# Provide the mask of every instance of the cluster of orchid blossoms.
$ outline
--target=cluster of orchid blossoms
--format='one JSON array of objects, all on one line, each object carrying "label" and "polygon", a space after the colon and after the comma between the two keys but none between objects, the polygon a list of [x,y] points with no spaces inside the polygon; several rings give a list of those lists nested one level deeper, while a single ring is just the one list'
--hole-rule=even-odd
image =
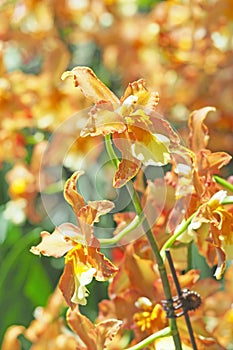
[{"label": "cluster of orchid blossoms", "polygon": [[[232,116],[233,110],[231,102],[233,69],[232,64],[232,1],[210,0],[203,3],[198,0],[186,1],[179,0],[159,1],[158,2],[133,0],[129,3],[121,0],[85,0],[79,2],[62,0],[60,2],[48,0],[42,2],[31,0],[23,0],[14,2],[4,1],[1,5],[0,21],[2,25],[0,54],[2,58],[0,62],[1,75],[0,88],[0,104],[2,115],[0,126],[0,164],[8,163],[13,164],[10,180],[11,188],[5,214],[6,218],[18,224],[24,223],[27,219],[36,224],[41,218],[32,204],[40,191],[37,181],[37,172],[25,160],[28,156],[28,145],[33,148],[34,158],[38,156],[39,142],[45,143],[47,132],[53,132],[61,123],[78,110],[87,107],[88,103],[84,96],[70,87],[69,81],[60,84],[60,76],[69,64],[73,65],[77,57],[95,66],[95,56],[101,49],[101,59],[100,72],[106,72],[109,80],[117,91],[120,84],[138,79],[139,74],[147,79],[151,87],[156,86],[163,97],[160,103],[160,112],[167,115],[170,120],[180,124],[187,120],[189,112],[197,107],[211,104],[213,100],[218,109],[218,117],[209,120],[212,134],[211,149],[219,149],[219,144],[225,150],[231,152],[232,134]],[[87,143],[94,147],[94,139],[88,138],[81,151],[80,144],[71,150],[69,164],[85,153]],[[21,180],[24,172],[26,181]]]},{"label": "cluster of orchid blossoms", "polygon": [[[210,300],[219,287],[219,282],[213,279],[199,280],[200,272],[192,268],[189,260],[190,242],[194,242],[200,253],[211,267],[216,267],[214,274],[217,280],[222,277],[226,268],[226,261],[232,258],[233,244],[233,199],[230,193],[232,187],[231,183],[216,176],[221,168],[229,162],[231,158],[226,152],[212,152],[207,148],[209,137],[205,121],[207,114],[215,111],[214,107],[207,107],[194,111],[189,117],[189,147],[185,147],[181,144],[180,139],[169,123],[155,111],[159,101],[158,93],[149,92],[143,79],[129,84],[120,100],[98,79],[89,67],[76,67],[71,71],[63,73],[62,79],[72,76],[75,84],[94,105],[89,111],[87,123],[80,133],[83,138],[103,135],[109,156],[116,169],[113,179],[113,185],[116,189],[125,186],[129,193],[136,212],[121,212],[113,215],[117,227],[111,238],[96,238],[95,233],[95,224],[99,222],[102,215],[111,214],[114,205],[110,200],[86,201],[77,189],[77,182],[84,171],[78,169],[67,181],[64,188],[64,197],[72,207],[77,220],[77,226],[70,223],[64,223],[57,227],[52,234],[45,231],[41,233],[41,242],[30,249],[33,254],[57,257],[65,256],[65,267],[59,283],[59,288],[69,308],[67,315],[67,323],[72,331],[64,331],[65,327],[58,316],[59,312],[50,311],[49,321],[43,319],[43,315],[36,320],[37,325],[45,325],[36,333],[35,322],[26,330],[15,330],[15,335],[22,333],[35,344],[31,349],[45,349],[46,344],[50,344],[52,349],[114,350],[129,349],[192,349],[188,333],[183,318],[168,320],[161,301],[176,294],[175,286],[170,273],[166,272],[165,249],[171,250],[181,287],[192,289],[200,293],[202,300],[201,308],[190,313],[195,339],[198,349],[222,350],[229,340],[231,332],[228,327],[225,336],[223,329],[216,324],[218,315]],[[100,301],[99,314],[95,324],[79,312],[78,305],[86,305],[89,293],[87,287],[94,277],[97,281],[109,281],[109,299]],[[143,173],[146,166],[162,166],[171,164],[170,170],[165,173],[164,178],[145,181]],[[119,245],[113,249],[113,263],[100,251],[102,242],[106,246]],[[13,330],[9,330],[4,349],[8,350],[9,339],[13,337]],[[57,328],[48,341],[49,328],[56,324]],[[145,233],[134,239],[134,232],[140,228]],[[128,235],[133,238],[124,246],[124,240]],[[158,196],[166,188],[164,201]],[[232,314],[224,319],[232,325]],[[58,336],[63,336],[63,348],[59,343]],[[207,322],[210,318],[216,320],[207,327]],[[174,341],[174,333],[179,334]]]}]

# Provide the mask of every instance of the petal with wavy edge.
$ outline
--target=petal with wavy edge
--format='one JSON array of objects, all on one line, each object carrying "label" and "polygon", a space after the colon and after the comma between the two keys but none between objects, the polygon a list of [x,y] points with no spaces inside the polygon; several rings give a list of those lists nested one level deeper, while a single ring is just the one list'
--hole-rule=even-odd
[{"label": "petal with wavy edge", "polygon": [[86,285],[90,284],[93,279],[94,274],[96,273],[96,269],[94,268],[87,268],[87,267],[83,265],[78,267],[77,271],[74,271],[74,276],[75,288],[74,293],[70,301],[76,304],[85,305],[87,304],[88,291],[86,287]]},{"label": "petal with wavy edge", "polygon": [[106,200],[101,200],[99,201],[88,201],[88,204],[89,206],[97,211],[96,218],[95,216],[94,222],[99,222],[99,217],[102,215],[104,215],[110,212],[114,207],[115,206],[113,202]]},{"label": "petal with wavy edge", "polygon": [[88,249],[88,253],[86,257],[86,263],[96,269],[95,278],[99,281],[103,281],[107,280],[113,276],[118,270],[118,269],[110,260],[106,258],[104,254],[100,252],[98,248],[89,246],[87,249]]},{"label": "petal with wavy edge", "polygon": [[79,177],[85,173],[82,171],[76,171],[66,182],[64,188],[64,197],[67,202],[71,205],[73,209],[77,216],[78,211],[85,205],[85,202],[83,198],[77,191],[76,187],[76,183]]},{"label": "petal with wavy edge", "polygon": [[208,133],[208,129],[206,125],[204,123],[205,118],[206,118],[208,113],[217,110],[213,107],[205,107],[191,113],[191,114],[189,118],[189,126],[190,130],[189,141],[191,150],[195,152],[196,154],[203,149],[205,149],[208,143],[209,138]]},{"label": "petal with wavy edge", "polygon": [[[155,112],[151,111],[150,110],[148,114],[153,125],[153,133],[159,134],[163,135],[169,139],[171,147],[172,145],[173,147],[173,148],[179,145],[180,144],[180,140],[179,136],[173,129],[170,123],[162,117],[157,115]],[[151,126],[150,129],[152,130]]]},{"label": "petal with wavy edge", "polygon": [[128,133],[124,133],[120,134],[115,134],[113,135],[113,139],[114,143],[121,152],[122,154],[122,159],[115,174],[113,181],[113,185],[115,188],[119,188],[123,186],[137,174],[140,169],[141,165],[141,164],[140,160],[139,160],[132,155],[131,150],[131,142]]},{"label": "petal with wavy edge", "polygon": [[212,152],[209,150],[205,149],[201,151],[202,162],[200,171],[201,171],[205,174],[207,171],[212,174],[217,174],[219,170],[220,169],[224,166],[228,164],[232,158],[228,153],[224,152]]},{"label": "petal with wavy edge", "polygon": [[63,80],[70,76],[73,76],[75,86],[80,88],[84,95],[88,98],[94,103],[96,103],[102,100],[107,101],[114,103],[119,103],[119,100],[114,93],[105,86],[97,77],[92,70],[88,67],[81,67],[79,66],[72,69],[72,71],[68,71],[63,73],[61,79]]},{"label": "petal with wavy edge", "polygon": [[67,313],[67,321],[72,330],[80,337],[82,341],[85,345],[85,350],[102,350],[106,348],[111,342],[114,337],[120,328],[122,321],[115,319],[111,319],[105,320],[95,325],[85,316],[80,313],[77,307],[72,310],[70,308]]},{"label": "petal with wavy edge", "polygon": [[40,255],[41,254],[47,256],[52,256],[57,258],[62,256],[71,249],[79,242],[83,243],[83,236],[80,230],[76,225],[65,223],[54,229],[56,230],[51,234],[45,231],[41,232],[41,242],[36,246],[31,247],[30,252],[36,255]]},{"label": "petal with wavy edge", "polygon": [[139,80],[132,83],[129,83],[127,88],[126,89],[124,94],[121,99],[122,104],[128,97],[132,95],[137,97],[137,105],[143,108],[144,109],[151,110],[155,110],[157,105],[158,105],[159,100],[159,96],[158,92],[149,92],[146,87],[146,83],[144,79],[139,79]]},{"label": "petal with wavy edge", "polygon": [[67,313],[67,321],[72,330],[80,337],[82,341],[85,345],[85,349],[88,350],[98,350],[96,342],[96,337],[97,339],[95,325],[85,316],[80,313],[78,309],[78,307],[77,307],[72,310],[70,308]]},{"label": "petal with wavy edge", "polygon": [[123,321],[115,319],[109,319],[101,322],[96,325],[97,342],[98,346],[98,350],[107,349],[107,347],[112,341],[115,336],[119,330],[121,326]]},{"label": "petal with wavy edge", "polygon": [[119,133],[123,132],[126,128],[124,121],[121,115],[114,111],[112,103],[107,101],[99,101],[91,110],[89,114],[90,115],[89,119],[85,128],[83,128],[80,134],[81,137],[85,137],[89,135],[94,136],[101,135],[107,135],[111,133],[117,132]]},{"label": "petal with wavy edge", "polygon": [[169,143],[168,139],[162,135],[155,135],[148,131],[137,127],[131,126],[130,129],[134,135],[136,141],[132,145],[132,152],[135,157],[142,162],[145,166],[150,165],[163,165],[167,164],[170,160],[170,156],[168,147]]}]

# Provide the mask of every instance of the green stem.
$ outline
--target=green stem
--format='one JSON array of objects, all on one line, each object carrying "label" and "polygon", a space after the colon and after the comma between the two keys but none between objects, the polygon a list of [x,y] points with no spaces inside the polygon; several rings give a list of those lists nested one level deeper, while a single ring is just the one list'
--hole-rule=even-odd
[{"label": "green stem", "polygon": [[216,175],[212,176],[214,177],[215,181],[224,187],[232,192],[233,192],[233,185],[229,183],[229,182],[222,178]]},{"label": "green stem", "polygon": [[171,336],[171,331],[169,327],[167,327],[149,336],[137,344],[133,346],[126,349],[124,350],[138,350],[143,349],[157,339],[159,339],[165,337]]},{"label": "green stem", "polygon": [[165,253],[166,249],[167,249],[171,248],[174,243],[179,236],[184,232],[186,231],[189,225],[196,214],[196,212],[192,214],[187,220],[182,223],[181,224],[173,235],[167,240],[163,246],[160,251],[162,257],[164,261],[166,256]]},{"label": "green stem", "polygon": [[233,196],[228,196],[222,201],[221,205],[222,203],[222,205],[233,204]]},{"label": "green stem", "polygon": [[111,134],[105,136],[105,146],[110,159],[113,163],[116,168],[117,168],[120,162],[112,146]]},{"label": "green stem", "polygon": [[[166,269],[157,244],[148,222],[145,216],[143,222],[143,227],[148,240],[151,246],[155,259],[157,263],[161,279],[163,286],[164,293],[167,300],[171,300],[172,296],[167,274]],[[139,217],[143,215],[143,210],[137,193],[135,190],[133,185],[131,181],[128,181],[126,185],[128,191],[130,195],[135,208],[136,212]],[[182,350],[182,346],[177,326],[176,319],[174,318],[170,318],[169,321],[170,328],[176,350]],[[116,168],[119,164],[119,161],[116,155],[112,146],[111,138],[110,134],[105,137],[106,144],[106,148],[110,158],[115,166]]]},{"label": "green stem", "polygon": [[144,214],[143,216],[139,216],[137,215],[132,221],[131,223],[124,228],[116,235],[114,237],[108,238],[100,238],[98,239],[102,246],[103,245],[107,245],[116,244],[121,239],[124,237],[130,232],[138,227],[142,223],[144,219]]}]

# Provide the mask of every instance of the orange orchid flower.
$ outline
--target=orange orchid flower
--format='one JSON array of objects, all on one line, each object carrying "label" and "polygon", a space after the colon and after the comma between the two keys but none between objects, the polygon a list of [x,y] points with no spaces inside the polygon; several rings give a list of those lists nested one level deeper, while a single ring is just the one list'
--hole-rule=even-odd
[{"label": "orange orchid flower", "polygon": [[74,79],[75,86],[79,87],[85,96],[95,104],[91,109],[89,113],[89,119],[86,126],[81,130],[81,137],[112,134],[113,140],[117,148],[121,151],[122,159],[120,163],[113,182],[115,187],[121,187],[137,174],[142,164],[147,165],[166,165],[170,160],[170,154],[173,147],[179,145],[179,138],[173,130],[168,122],[159,116],[154,112],[159,101],[159,96],[157,92],[148,92],[145,81],[142,79],[129,84],[124,94],[120,99],[99,80],[90,68],[86,67],[75,67],[72,71],[68,71],[62,74],[62,80],[71,75]]},{"label": "orange orchid flower", "polygon": [[232,259],[233,233],[233,215],[221,204],[227,195],[227,191],[220,190],[213,195],[209,200],[200,206],[190,224],[187,231],[178,239],[187,242],[194,239],[196,241],[200,251],[206,257],[210,265],[215,264],[215,259],[213,259],[213,255],[212,248],[215,248],[218,262],[218,265],[215,274],[216,279],[220,279],[222,276],[226,266],[226,259]]},{"label": "orange orchid flower", "polygon": [[63,294],[68,305],[72,307],[76,304],[80,304],[85,305],[87,302],[86,298],[88,294],[86,287],[94,277],[99,281],[103,281],[109,279],[118,269],[99,251],[99,243],[97,239],[94,235],[94,223],[99,221],[99,217],[109,212],[113,207],[113,203],[107,200],[97,201],[91,201],[86,205],[83,198],[76,190],[76,182],[82,172],[77,170],[66,183],[64,190],[64,196],[68,203],[72,206],[77,218],[79,227],[69,223],[65,223],[56,228],[52,234],[45,231],[41,233],[42,240],[37,246],[33,246],[30,251],[34,254],[38,255],[42,254],[46,256],[60,257],[66,254],[65,259],[65,268],[60,280],[59,286]]}]

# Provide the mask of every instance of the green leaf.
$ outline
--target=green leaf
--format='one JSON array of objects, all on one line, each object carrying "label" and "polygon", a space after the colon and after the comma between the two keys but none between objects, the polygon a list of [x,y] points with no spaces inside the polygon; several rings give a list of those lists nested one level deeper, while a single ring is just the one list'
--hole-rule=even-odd
[{"label": "green leaf", "polygon": [[24,288],[25,294],[30,300],[32,304],[36,306],[41,305],[45,305],[48,297],[48,295],[52,293],[52,287],[47,274],[43,268],[40,259],[38,259],[38,257],[32,255],[30,260],[31,260],[28,272],[26,283]]}]

